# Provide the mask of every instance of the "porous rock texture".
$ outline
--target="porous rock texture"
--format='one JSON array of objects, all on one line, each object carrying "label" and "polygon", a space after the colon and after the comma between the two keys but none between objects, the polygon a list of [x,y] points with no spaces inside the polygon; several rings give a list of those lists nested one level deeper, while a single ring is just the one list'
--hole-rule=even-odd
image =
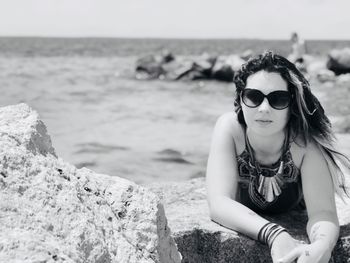
[{"label": "porous rock texture", "polygon": [[87,169],[78,169],[57,157],[43,122],[39,120],[37,113],[24,104],[0,108],[0,262],[129,262],[180,262],[181,258],[169,229],[162,205],[158,196],[146,189],[122,178],[99,174]]},{"label": "porous rock texture", "polygon": [[[204,178],[197,178],[186,182],[177,182],[150,184],[148,187],[160,196],[162,196],[168,222],[171,229],[179,250],[183,257],[182,262],[187,263],[248,262],[261,263],[272,262],[268,247],[244,235],[239,234],[210,220],[207,202]],[[336,198],[338,214],[341,227],[341,231],[340,238],[333,252],[331,262],[341,263],[350,262],[350,199],[347,204]],[[268,220],[279,224],[285,227],[292,236],[300,240],[308,241],[306,231],[307,215],[305,210],[295,210],[288,213],[274,216],[263,216]]]}]

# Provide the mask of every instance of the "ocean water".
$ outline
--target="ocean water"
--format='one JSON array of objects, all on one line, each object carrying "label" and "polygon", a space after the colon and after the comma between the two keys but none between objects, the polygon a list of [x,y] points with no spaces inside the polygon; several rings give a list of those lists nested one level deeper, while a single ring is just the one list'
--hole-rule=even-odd
[{"label": "ocean water", "polygon": [[[161,48],[167,48],[176,54],[187,55],[198,55],[204,52],[220,54],[238,53],[250,48],[257,52],[261,49],[276,47],[282,53],[288,53],[287,41],[235,40],[210,41],[190,40],[68,39],[4,38],[0,38],[0,106],[15,104],[22,102],[26,103],[36,110],[46,125],[57,153],[62,158],[78,167],[87,167],[97,172],[126,178],[142,184],[158,181],[179,181],[200,176],[204,176],[212,131],[216,120],[223,112],[232,111],[234,89],[232,84],[212,81],[174,82],[156,80],[152,81],[143,81],[134,79],[134,68],[137,57],[142,55],[159,52]],[[326,54],[331,47],[350,46],[349,42],[340,41],[328,42],[311,42],[314,47],[314,54]]]}]

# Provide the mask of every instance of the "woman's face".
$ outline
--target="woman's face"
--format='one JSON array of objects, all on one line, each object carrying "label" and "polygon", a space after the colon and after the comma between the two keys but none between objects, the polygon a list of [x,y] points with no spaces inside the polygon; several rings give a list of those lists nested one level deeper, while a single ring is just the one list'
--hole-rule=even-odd
[{"label": "woman's face", "polygon": [[[260,135],[265,136],[273,135],[277,133],[282,131],[286,126],[288,122],[289,116],[289,107],[284,109],[278,110],[272,107],[269,103],[268,99],[265,97],[261,104],[254,108],[249,107],[244,104],[241,97],[241,104],[244,117],[247,126],[251,131]],[[251,75],[247,78],[247,83],[245,89],[255,89],[260,91],[264,94],[267,95],[272,92],[277,91],[288,91],[287,84],[285,80],[281,76],[279,73],[265,71],[261,70]]]}]

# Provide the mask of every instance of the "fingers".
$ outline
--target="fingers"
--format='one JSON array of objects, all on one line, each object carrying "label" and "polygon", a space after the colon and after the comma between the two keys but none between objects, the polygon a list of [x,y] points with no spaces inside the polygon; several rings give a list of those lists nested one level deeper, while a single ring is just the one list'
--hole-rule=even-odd
[{"label": "fingers", "polygon": [[294,248],[292,251],[282,258],[277,261],[279,263],[291,263],[301,255],[302,251],[301,246]]}]

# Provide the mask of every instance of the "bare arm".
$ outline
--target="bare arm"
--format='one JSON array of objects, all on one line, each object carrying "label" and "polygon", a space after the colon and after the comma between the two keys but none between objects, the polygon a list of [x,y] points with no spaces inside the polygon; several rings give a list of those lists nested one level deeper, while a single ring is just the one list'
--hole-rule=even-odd
[{"label": "bare arm", "polygon": [[307,152],[304,157],[301,171],[302,175],[303,191],[309,218],[307,226],[307,232],[311,243],[318,242],[322,242],[328,250],[332,251],[339,237],[339,224],[335,202],[333,182],[326,162],[321,152],[314,143],[310,143],[308,147]]},{"label": "bare arm", "polygon": [[310,142],[306,150],[303,160],[301,168],[303,192],[309,219],[307,225],[307,231],[311,244],[302,245],[294,249],[284,257],[277,262],[290,263],[298,259],[298,262],[313,263],[329,262],[331,254],[339,236],[339,224],[336,209],[333,184],[327,163],[320,150],[314,142]]},{"label": "bare arm", "polygon": [[219,118],[214,129],[207,167],[206,183],[210,213],[211,219],[222,225],[256,239],[259,231],[268,221],[258,215],[253,211],[235,200],[237,185],[237,174],[236,151],[235,147],[234,134],[238,124],[233,113],[226,113]]}]

